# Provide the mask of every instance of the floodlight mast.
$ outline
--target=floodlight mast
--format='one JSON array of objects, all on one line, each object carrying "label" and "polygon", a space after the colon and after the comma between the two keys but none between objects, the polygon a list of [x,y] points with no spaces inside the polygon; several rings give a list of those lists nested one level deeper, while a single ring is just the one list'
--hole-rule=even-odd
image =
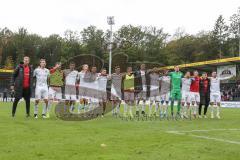
[{"label": "floodlight mast", "polygon": [[112,45],[113,41],[112,43],[113,38],[112,27],[115,23],[114,22],[114,16],[108,16],[107,18],[107,22],[109,26],[110,24],[110,39],[109,54],[109,73],[108,71],[109,75],[110,75],[112,71],[111,72],[112,64]]}]

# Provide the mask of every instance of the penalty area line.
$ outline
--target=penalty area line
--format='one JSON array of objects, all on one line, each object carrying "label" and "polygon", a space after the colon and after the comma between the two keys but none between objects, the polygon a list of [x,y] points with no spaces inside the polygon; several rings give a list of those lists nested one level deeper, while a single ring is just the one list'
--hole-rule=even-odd
[{"label": "penalty area line", "polygon": [[209,130],[198,130],[182,131],[166,131],[166,133],[168,133],[178,135],[184,135],[188,136],[202,139],[213,140],[215,141],[227,143],[240,145],[240,141],[235,141],[224,139],[211,137],[198,135],[191,134],[187,134],[187,133],[202,132],[218,131],[240,131],[240,129],[213,129]]}]

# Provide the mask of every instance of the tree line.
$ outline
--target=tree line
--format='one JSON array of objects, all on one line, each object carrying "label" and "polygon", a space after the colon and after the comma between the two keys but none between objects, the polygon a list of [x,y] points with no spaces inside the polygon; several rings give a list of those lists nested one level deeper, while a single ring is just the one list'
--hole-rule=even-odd
[{"label": "tree line", "polygon": [[[240,15],[236,13],[231,16],[227,22],[222,15],[218,17],[211,31],[201,31],[196,34],[189,34],[180,28],[176,30],[175,34],[171,35],[165,32],[163,28],[159,28],[151,26],[141,26],[125,25],[123,26],[113,33],[113,50],[112,48],[113,54],[124,54],[128,56],[128,61],[134,62],[141,61],[160,63],[162,65],[170,65],[186,63],[222,58],[238,56],[239,37],[238,32],[240,19]],[[40,35],[30,33],[24,28],[19,28],[17,32],[14,32],[7,28],[0,28],[0,68],[12,69],[15,65],[21,61],[24,55],[28,55],[34,65],[37,65],[40,58],[46,58],[49,66],[53,66],[56,61],[66,62],[71,57],[86,54],[92,54],[107,62],[109,57],[110,30],[104,31],[94,26],[90,26],[80,31],[65,30],[63,37],[57,34],[49,35],[47,38]]]}]

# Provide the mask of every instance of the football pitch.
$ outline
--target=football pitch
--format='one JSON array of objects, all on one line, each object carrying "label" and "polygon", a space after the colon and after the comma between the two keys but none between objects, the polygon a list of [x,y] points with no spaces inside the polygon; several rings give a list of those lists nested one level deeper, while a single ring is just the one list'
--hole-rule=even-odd
[{"label": "football pitch", "polygon": [[[171,159],[176,160],[235,160],[240,159],[240,109],[221,109],[222,119],[209,119],[183,120],[176,121],[172,120],[166,120],[162,121],[158,120],[150,121],[125,121],[118,118],[113,118],[110,113],[103,118],[99,118],[87,121],[63,121],[56,118],[52,109],[51,119],[43,119],[40,117],[37,119],[31,118],[25,118],[25,107],[22,101],[17,108],[17,113],[15,118],[11,118],[11,102],[5,103],[0,102],[0,160],[55,160],[77,160],[81,159],[88,160],[163,160]],[[31,105],[31,113],[33,113],[33,105]]]}]

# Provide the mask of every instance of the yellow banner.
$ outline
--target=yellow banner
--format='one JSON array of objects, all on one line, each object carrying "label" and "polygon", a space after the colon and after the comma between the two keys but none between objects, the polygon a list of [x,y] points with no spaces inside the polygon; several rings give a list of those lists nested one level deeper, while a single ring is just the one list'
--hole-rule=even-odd
[{"label": "yellow banner", "polygon": [[0,73],[13,73],[14,70],[4,69],[0,69]]},{"label": "yellow banner", "polygon": [[[240,57],[233,57],[231,58],[219,59],[206,61],[198,62],[191,63],[179,65],[177,65],[181,68],[192,67],[197,66],[201,66],[209,64],[215,64],[220,63],[231,62],[240,61]],[[164,67],[159,68],[161,69],[172,69],[175,67],[173,66],[166,66]]]}]

